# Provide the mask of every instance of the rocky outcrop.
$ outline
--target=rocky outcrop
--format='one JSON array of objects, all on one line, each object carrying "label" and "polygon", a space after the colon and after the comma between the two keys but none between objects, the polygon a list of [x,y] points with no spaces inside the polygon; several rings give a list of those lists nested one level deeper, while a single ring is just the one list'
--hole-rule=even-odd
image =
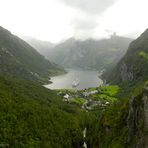
[{"label": "rocky outcrop", "polygon": [[121,75],[121,78],[123,82],[128,81],[132,81],[134,77],[133,74],[133,72],[132,71],[128,71],[128,68],[125,62],[123,62],[123,65],[122,63],[120,71]]},{"label": "rocky outcrop", "polygon": [[146,86],[144,89],[145,92],[143,96],[144,108],[144,132],[145,130],[144,143],[145,147],[148,148],[148,89]]},{"label": "rocky outcrop", "polygon": [[147,134],[148,128],[148,88],[145,87],[143,91],[139,96],[135,97],[134,97],[130,100],[129,107],[129,113],[127,121],[128,133],[127,143],[129,143],[134,148],[148,148],[148,132]]}]

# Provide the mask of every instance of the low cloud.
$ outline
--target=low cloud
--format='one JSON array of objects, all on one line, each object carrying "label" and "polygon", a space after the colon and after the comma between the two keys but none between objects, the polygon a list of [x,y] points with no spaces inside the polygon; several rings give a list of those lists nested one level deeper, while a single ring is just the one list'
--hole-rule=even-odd
[{"label": "low cloud", "polygon": [[98,25],[95,17],[87,17],[83,16],[83,17],[76,18],[71,21],[71,25],[73,29],[74,33],[74,36],[78,38],[87,38],[93,35],[94,33],[94,31],[97,26]]},{"label": "low cloud", "polygon": [[103,12],[109,7],[114,4],[115,1],[118,1],[116,0],[60,0],[62,1],[66,4],[70,6],[71,7],[75,8],[87,13],[92,14],[97,14],[97,15]]},{"label": "low cloud", "polygon": [[72,20],[70,24],[70,25],[72,28],[73,32],[73,36],[77,37],[78,38],[89,38],[94,36],[95,30],[98,26],[98,19],[102,13],[106,11],[107,9],[108,8],[116,2],[118,0],[60,0],[63,4],[71,8],[77,12],[77,14]]},{"label": "low cloud", "polygon": [[80,29],[87,30],[97,27],[97,22],[93,20],[95,19],[82,19],[76,18],[78,19],[74,19],[71,23],[72,26],[77,30],[82,30]]}]

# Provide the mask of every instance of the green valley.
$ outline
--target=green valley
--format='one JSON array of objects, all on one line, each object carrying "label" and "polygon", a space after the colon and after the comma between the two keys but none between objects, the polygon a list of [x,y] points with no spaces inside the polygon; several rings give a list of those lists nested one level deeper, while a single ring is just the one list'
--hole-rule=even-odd
[{"label": "green valley", "polygon": [[[0,30],[0,146],[16,148],[71,148],[139,148],[146,148],[148,145],[147,139],[148,135],[148,115],[147,111],[148,103],[148,77],[147,72],[148,60],[148,30],[145,31],[139,38],[132,42],[123,58],[119,57],[115,63],[110,68],[110,58],[105,56],[109,64],[106,66],[106,70],[101,77],[107,82],[98,87],[83,89],[64,89],[50,90],[41,85],[43,85],[50,80],[50,77],[59,74],[65,73],[65,70],[61,67],[54,63],[49,61],[42,56],[33,48],[24,41],[13,35],[8,31],[1,27]],[[106,45],[108,41],[110,46],[110,41],[118,38],[117,36],[107,40],[102,40],[100,44],[101,47]],[[114,57],[111,56],[113,52],[119,51],[113,46],[107,49],[112,52],[107,54],[114,59],[121,51]],[[95,41],[87,40],[85,43],[89,42],[87,45],[94,44],[96,48],[99,45]],[[64,43],[63,43],[60,47],[70,46]],[[82,46],[84,42],[78,43],[79,42],[73,40]],[[83,46],[87,47],[85,44]]]}]

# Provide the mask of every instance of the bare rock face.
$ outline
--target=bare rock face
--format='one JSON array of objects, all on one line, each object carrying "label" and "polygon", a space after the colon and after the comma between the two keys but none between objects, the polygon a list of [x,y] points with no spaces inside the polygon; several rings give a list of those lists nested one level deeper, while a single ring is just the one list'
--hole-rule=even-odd
[{"label": "bare rock face", "polygon": [[[129,143],[133,143],[131,142],[135,141],[138,143],[135,143],[135,148],[136,148],[136,147],[138,148],[142,147],[140,148],[145,148],[142,145],[143,138],[142,138],[143,136],[141,132],[141,128],[143,127],[138,127],[140,126],[138,125],[143,126],[144,115],[143,114],[143,103],[142,101],[140,102],[137,97],[133,97],[130,101],[129,106],[129,113],[127,121],[128,133],[128,137],[127,142]],[[137,147],[138,145],[141,147]],[[138,141],[137,140],[138,138]]]},{"label": "bare rock face", "polygon": [[127,141],[129,143],[133,143],[134,147],[132,148],[148,148],[148,115],[148,88],[146,87],[144,87],[144,89],[141,95],[137,96],[138,97],[134,97],[130,100],[129,107],[129,113],[127,121],[128,132],[128,136]]},{"label": "bare rock face", "polygon": [[147,133],[148,129],[148,87],[146,87],[144,88],[145,94],[143,96],[142,101],[143,99],[144,105],[144,132],[145,130],[144,142],[145,148],[148,148],[148,131]]},{"label": "bare rock face", "polygon": [[123,82],[128,81],[132,81],[134,77],[133,72],[132,71],[128,71],[128,68],[125,62],[123,62],[123,64],[121,66],[120,75],[121,73],[121,78]]},{"label": "bare rock face", "polygon": [[145,95],[143,96],[144,108],[144,114],[145,120],[144,118],[145,128],[148,129],[148,95],[143,94]]}]

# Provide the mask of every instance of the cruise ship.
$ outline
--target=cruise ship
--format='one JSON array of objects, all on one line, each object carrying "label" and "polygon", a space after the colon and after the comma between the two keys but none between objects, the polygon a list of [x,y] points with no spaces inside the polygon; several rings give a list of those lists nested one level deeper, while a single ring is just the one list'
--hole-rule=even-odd
[{"label": "cruise ship", "polygon": [[77,87],[79,84],[79,79],[77,77],[72,83],[72,87]]}]

